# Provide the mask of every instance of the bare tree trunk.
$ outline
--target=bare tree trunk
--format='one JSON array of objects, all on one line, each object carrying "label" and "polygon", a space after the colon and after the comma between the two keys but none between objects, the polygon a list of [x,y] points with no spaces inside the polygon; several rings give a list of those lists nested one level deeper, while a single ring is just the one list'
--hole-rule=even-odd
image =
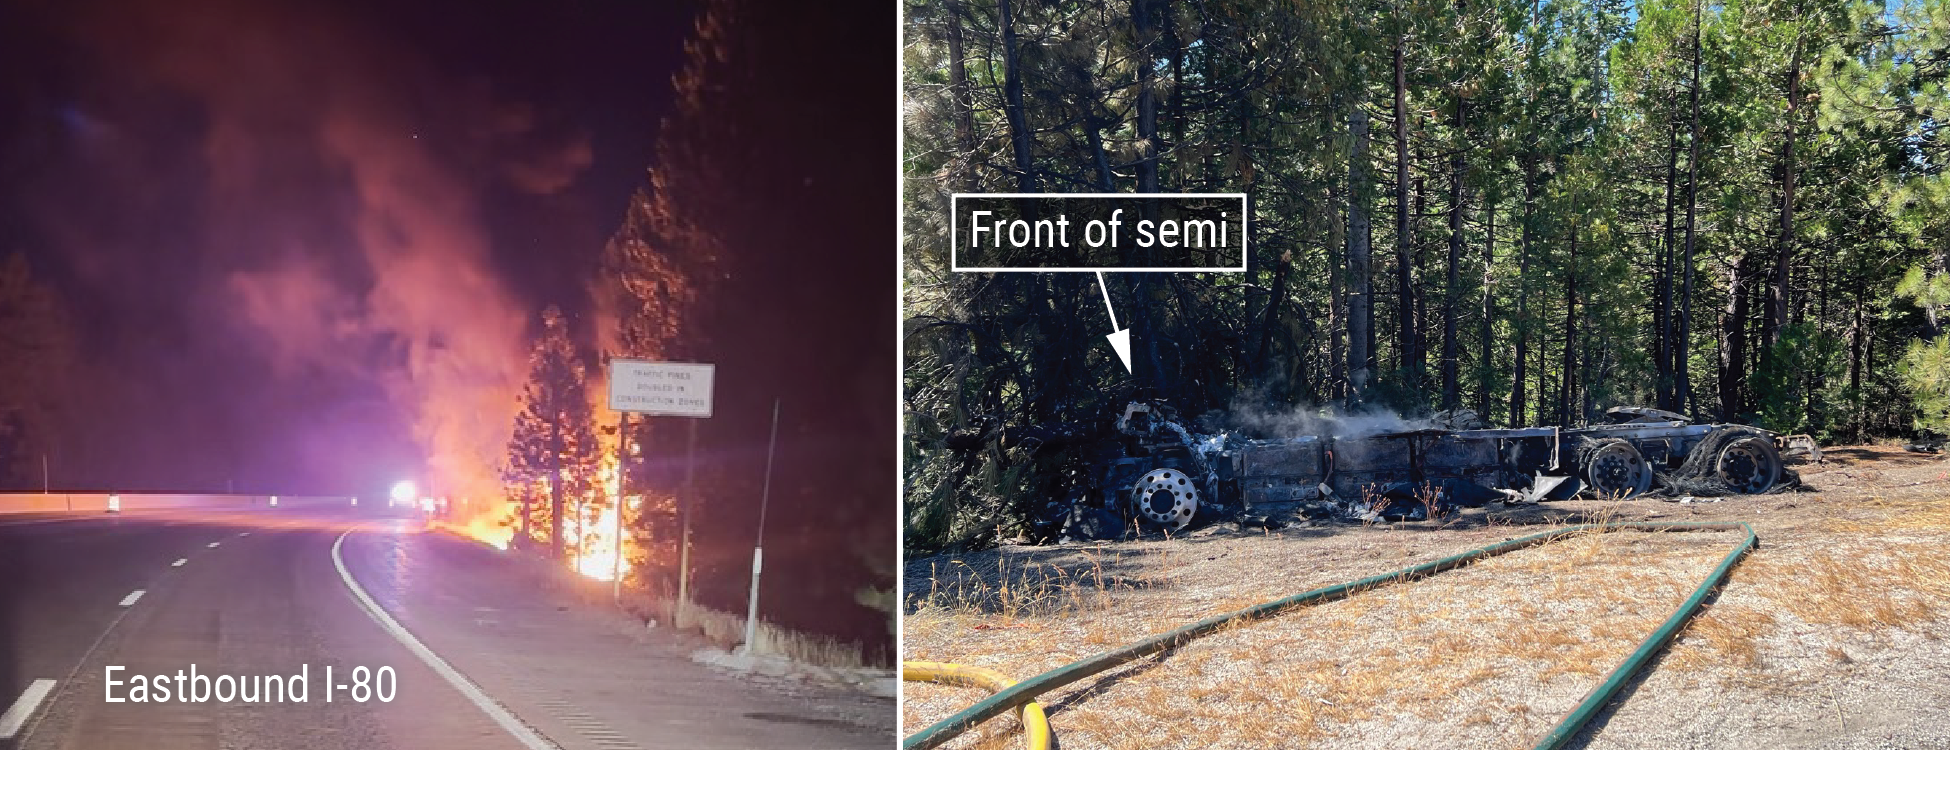
[{"label": "bare tree trunk", "polygon": [[1789,272],[1795,237],[1793,225],[1796,162],[1794,149],[1799,108],[1801,43],[1797,38],[1787,77],[1788,108],[1782,152],[1780,157],[1783,190],[1781,203],[1775,267],[1769,290],[1764,331],[1764,346],[1771,350],[1780,340],[1783,328],[1788,322],[1788,304]]},{"label": "bare tree trunk", "polygon": [[1676,397],[1681,410],[1691,415],[1694,411],[1689,371],[1691,320],[1691,309],[1694,286],[1695,260],[1695,236],[1700,147],[1700,65],[1701,61],[1700,18],[1702,0],[1695,0],[1695,25],[1693,47],[1691,97],[1691,121],[1689,129],[1689,165],[1687,199],[1686,232],[1682,288],[1679,295],[1678,322],[1674,335],[1672,352]]},{"label": "bare tree trunk", "polygon": [[963,16],[962,3],[958,0],[948,0],[946,7],[948,22],[946,38],[949,48],[949,67],[950,89],[955,106],[954,120],[957,149],[955,183],[965,188],[974,188],[970,159],[976,147],[973,114],[973,92],[968,80],[965,62]]},{"label": "bare tree trunk", "polygon": [[1370,218],[1367,203],[1369,196],[1368,167],[1370,128],[1364,99],[1355,97],[1348,121],[1351,146],[1349,165],[1347,262],[1348,398],[1350,404],[1360,403],[1372,378],[1374,364]]},{"label": "bare tree trunk", "polygon": [[1865,301],[1863,286],[1865,280],[1858,276],[1854,296],[1854,302],[1850,336],[1850,357],[1849,388],[1859,398],[1862,382],[1863,347],[1864,335],[1863,305]]},{"label": "bare tree trunk", "polygon": [[[1136,58],[1138,92],[1136,101],[1137,115],[1136,123],[1138,158],[1136,163],[1138,176],[1138,191],[1144,193],[1158,193],[1158,150],[1154,58],[1142,55]],[[1156,48],[1157,38],[1152,25],[1152,0],[1131,0],[1131,10],[1137,48],[1144,54]]]},{"label": "bare tree trunk", "polygon": [[1484,266],[1482,279],[1481,308],[1479,327],[1479,343],[1477,355],[1478,383],[1478,415],[1486,424],[1490,421],[1492,401],[1491,396],[1491,382],[1492,378],[1491,353],[1493,334],[1494,285],[1493,281],[1496,201],[1493,193],[1485,191],[1483,210],[1485,225]]},{"label": "bare tree trunk", "polygon": [[[1925,326],[1920,339],[1927,342],[1934,342],[1941,332],[1940,307],[1933,301],[1919,301],[1919,306],[1923,311]],[[1931,257],[1930,262],[1924,268],[1924,276],[1931,279],[1950,269],[1950,251],[1939,251]]]},{"label": "bare tree trunk", "polygon": [[1748,306],[1745,285],[1742,281],[1745,254],[1737,254],[1729,264],[1727,272],[1729,300],[1722,318],[1720,340],[1719,405],[1721,422],[1734,422],[1740,411],[1746,360],[1744,348]]},{"label": "bare tree trunk", "polygon": [[1074,68],[1074,77],[1081,93],[1077,106],[1079,115],[1083,124],[1095,167],[1098,191],[1106,193],[1115,192],[1113,175],[1102,140],[1100,121],[1096,111],[1097,101],[1093,79],[1087,70],[1079,65]]},{"label": "bare tree trunk", "polygon": [[1674,267],[1674,210],[1677,175],[1677,118],[1669,118],[1662,240],[1655,304],[1655,361],[1657,373],[1656,398],[1660,408],[1666,410],[1679,410],[1675,403],[1673,362],[1672,315]]},{"label": "bare tree trunk", "polygon": [[1018,191],[1024,193],[1040,192],[1033,165],[1031,135],[1024,108],[1023,87],[1019,66],[1017,36],[1015,32],[1010,0],[998,0],[999,23],[1004,46],[1005,98],[1005,112],[1011,131],[1011,138],[1018,183]]},{"label": "bare tree trunk", "polygon": [[[1148,54],[1137,58],[1137,159],[1138,193],[1158,193],[1158,152],[1154,60]],[[1138,273],[1133,276],[1140,298],[1136,310],[1134,328],[1144,339],[1146,356],[1151,362],[1151,382],[1162,391],[1166,387],[1165,370],[1159,350],[1158,339],[1149,315],[1147,298],[1153,293],[1151,273]],[[1151,0],[1132,0],[1130,7],[1136,44],[1140,52],[1147,53],[1155,47],[1156,38],[1152,24]],[[1155,222],[1159,219],[1157,199],[1145,199],[1142,210],[1144,219]],[[1151,250],[1143,253],[1148,259]],[[1155,263],[1147,260],[1147,267]]]},{"label": "bare tree trunk", "polygon": [[[1534,153],[1526,152],[1523,156],[1523,190],[1520,233],[1519,276],[1516,286],[1516,305],[1512,320],[1514,336],[1514,365],[1509,425],[1515,427],[1526,425],[1527,402],[1526,387],[1527,340],[1527,280],[1531,257],[1532,228],[1537,172]],[[1539,392],[1540,401],[1545,397]]]},{"label": "bare tree trunk", "polygon": [[1281,309],[1286,301],[1288,274],[1291,269],[1291,256],[1288,252],[1276,258],[1274,277],[1264,318],[1261,324],[1261,333],[1252,368],[1254,379],[1262,383],[1267,383],[1267,372],[1271,364],[1272,337],[1280,321]]},{"label": "bare tree trunk", "polygon": [[1535,346],[1536,350],[1536,378],[1534,390],[1538,403],[1536,418],[1541,423],[1545,421],[1547,411],[1555,407],[1553,403],[1553,390],[1549,385],[1549,368],[1548,339],[1542,327],[1539,327],[1540,334]]},{"label": "bare tree trunk", "polygon": [[1397,33],[1392,50],[1394,74],[1394,120],[1396,175],[1396,244],[1398,291],[1398,317],[1401,361],[1408,374],[1412,389],[1419,390],[1423,381],[1418,364],[1422,359],[1419,347],[1413,290],[1413,251],[1414,245],[1410,194],[1411,174],[1408,156],[1408,129],[1403,34]]},{"label": "bare tree trunk", "polygon": [[1458,330],[1459,317],[1460,267],[1463,242],[1462,212],[1466,161],[1462,148],[1466,106],[1465,100],[1458,96],[1454,121],[1458,139],[1456,150],[1452,152],[1449,218],[1449,239],[1445,293],[1443,299],[1443,346],[1441,364],[1443,409],[1454,409],[1460,406]]},{"label": "bare tree trunk", "polygon": [[1572,406],[1576,397],[1576,375],[1578,362],[1577,331],[1577,257],[1578,227],[1573,220],[1568,260],[1565,267],[1565,334],[1563,350],[1562,371],[1558,401],[1557,424],[1569,426],[1573,423]]},{"label": "bare tree trunk", "polygon": [[[1343,257],[1346,243],[1342,220],[1338,214],[1330,219],[1327,264],[1330,299],[1327,318],[1329,342],[1328,382],[1323,391],[1328,399],[1340,400],[1346,397],[1346,293]],[[1340,203],[1332,182],[1327,187],[1328,205],[1332,208]]]},{"label": "bare tree trunk", "polygon": [[[1403,292],[1409,303],[1405,313],[1411,324],[1411,337],[1416,341],[1406,365],[1409,369],[1419,398],[1421,390],[1430,383],[1427,377],[1429,326],[1427,314],[1427,296],[1414,276],[1426,269],[1424,265],[1426,246],[1417,244],[1412,247],[1411,265],[1404,273]],[[1409,224],[1412,229],[1419,225],[1426,212],[1426,200],[1425,181],[1419,177],[1414,180],[1412,192],[1413,198]]]},{"label": "bare tree trunk", "polygon": [[1183,101],[1183,75],[1184,45],[1177,32],[1175,11],[1172,6],[1173,0],[1162,0],[1163,33],[1170,50],[1170,65],[1172,82],[1168,108],[1172,129],[1171,147],[1174,152],[1185,140]]},{"label": "bare tree trunk", "polygon": [[[1525,134],[1524,149],[1521,155],[1523,175],[1520,221],[1519,277],[1516,286],[1516,299],[1512,320],[1514,343],[1512,389],[1508,425],[1514,427],[1526,425],[1527,403],[1526,387],[1527,337],[1527,300],[1528,274],[1531,257],[1532,224],[1537,177],[1536,144],[1533,134]],[[1534,37],[1526,36],[1526,68],[1534,69],[1537,62],[1536,42]],[[1534,30],[1538,22],[1539,0],[1531,0],[1529,26]],[[1536,100],[1536,91],[1533,83],[1526,100],[1533,105]],[[1542,389],[1537,392],[1542,400]]]}]

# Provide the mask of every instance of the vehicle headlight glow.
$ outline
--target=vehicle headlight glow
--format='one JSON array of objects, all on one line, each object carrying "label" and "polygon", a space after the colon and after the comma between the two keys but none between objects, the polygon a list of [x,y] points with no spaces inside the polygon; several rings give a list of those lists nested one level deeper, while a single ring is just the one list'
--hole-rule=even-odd
[{"label": "vehicle headlight glow", "polygon": [[402,481],[395,484],[390,491],[390,501],[395,504],[404,503],[411,504],[417,500],[417,487],[410,481]]}]

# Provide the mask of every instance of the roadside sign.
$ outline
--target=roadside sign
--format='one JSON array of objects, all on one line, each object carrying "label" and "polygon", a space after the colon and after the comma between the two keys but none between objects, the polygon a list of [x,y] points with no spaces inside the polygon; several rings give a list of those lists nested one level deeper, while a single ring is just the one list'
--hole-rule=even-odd
[{"label": "roadside sign", "polygon": [[610,359],[608,383],[608,405],[614,411],[651,415],[711,418],[713,409],[714,364],[666,362],[619,358]]}]

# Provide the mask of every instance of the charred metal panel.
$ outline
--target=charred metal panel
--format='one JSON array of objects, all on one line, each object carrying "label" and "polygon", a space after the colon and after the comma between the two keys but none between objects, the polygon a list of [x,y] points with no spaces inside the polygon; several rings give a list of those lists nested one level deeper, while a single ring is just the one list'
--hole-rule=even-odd
[{"label": "charred metal panel", "polygon": [[1488,487],[1497,487],[1503,484],[1499,475],[1498,443],[1495,439],[1451,436],[1435,439],[1422,449],[1422,475],[1426,478],[1450,478],[1463,479]]},{"label": "charred metal panel", "polygon": [[1240,453],[1240,475],[1246,477],[1267,477],[1271,476],[1310,477],[1317,482],[1323,472],[1322,445],[1318,439],[1309,437],[1288,441],[1251,442]]},{"label": "charred metal panel", "polygon": [[1273,441],[1251,442],[1237,452],[1242,501],[1249,510],[1261,505],[1303,501],[1320,497],[1318,487],[1324,475],[1323,443],[1317,438],[1307,437],[1289,441]]},{"label": "charred metal panel", "polygon": [[1329,485],[1345,498],[1359,498],[1365,489],[1383,489],[1394,483],[1413,479],[1415,438],[1405,435],[1391,435],[1354,438],[1336,438],[1332,448],[1332,477]]},{"label": "charred metal panel", "polygon": [[1142,459],[1120,458],[1109,462],[1105,467],[1099,490],[1100,502],[1097,506],[1114,510],[1122,508],[1122,497],[1127,495],[1138,477],[1148,470],[1151,461]]}]

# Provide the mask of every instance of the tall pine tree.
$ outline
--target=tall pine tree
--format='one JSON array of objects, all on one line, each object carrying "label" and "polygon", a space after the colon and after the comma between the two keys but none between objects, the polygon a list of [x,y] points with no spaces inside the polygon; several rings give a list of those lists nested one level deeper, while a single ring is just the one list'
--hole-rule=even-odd
[{"label": "tall pine tree", "polygon": [[531,351],[530,376],[525,386],[502,474],[510,500],[520,505],[521,517],[530,534],[525,540],[535,540],[534,534],[544,531],[549,558],[562,559],[568,542],[580,542],[580,528],[600,511],[602,494],[598,474],[600,458],[593,408],[588,395],[586,369],[561,310],[551,304],[542,313],[542,333]]}]

